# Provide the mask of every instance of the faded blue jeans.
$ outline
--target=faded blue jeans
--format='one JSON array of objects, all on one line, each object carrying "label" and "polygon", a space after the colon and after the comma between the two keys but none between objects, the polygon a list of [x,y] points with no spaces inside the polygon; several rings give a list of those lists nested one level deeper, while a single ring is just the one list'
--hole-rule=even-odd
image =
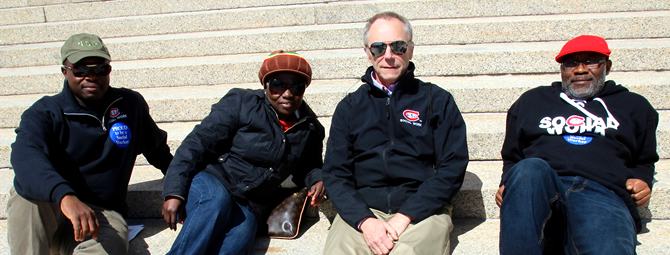
[{"label": "faded blue jeans", "polygon": [[501,255],[519,254],[635,254],[636,230],[634,221],[626,205],[614,192],[597,183],[578,176],[559,176],[544,160],[533,158],[522,160],[511,168],[503,177],[504,190],[501,208],[500,251]]},{"label": "faded blue jeans", "polygon": [[211,174],[204,172],[199,172],[193,179],[189,191],[186,207],[186,218],[178,236],[168,254],[182,255],[191,254],[249,254],[252,248],[257,229],[257,221],[254,215],[245,207],[235,202],[223,184]]}]

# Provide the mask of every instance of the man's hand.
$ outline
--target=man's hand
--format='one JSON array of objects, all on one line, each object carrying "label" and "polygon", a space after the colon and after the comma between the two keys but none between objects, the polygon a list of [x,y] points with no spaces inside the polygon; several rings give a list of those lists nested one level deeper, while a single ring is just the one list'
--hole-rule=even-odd
[{"label": "man's hand", "polygon": [[310,190],[307,195],[311,198],[311,202],[310,202],[312,206],[319,206],[325,202],[327,198],[326,197],[327,192],[326,191],[322,181],[318,181],[318,182],[311,186]]},{"label": "man's hand", "polygon": [[504,190],[505,186],[503,184],[498,190],[495,195],[495,201],[498,207],[500,207],[502,203],[503,197],[502,197]]},{"label": "man's hand", "polygon": [[97,239],[98,234],[100,227],[94,211],[88,206],[82,202],[73,194],[68,194],[63,197],[60,204],[60,208],[63,213],[71,222],[73,226],[75,241],[82,242],[86,236],[92,236],[92,239]]},{"label": "man's hand", "polygon": [[[408,216],[400,213],[396,213],[387,223],[396,231],[398,237],[404,232],[411,222],[412,221],[411,217]],[[398,241],[398,238],[395,238],[394,241]]]},{"label": "man's hand", "polygon": [[168,196],[165,201],[162,208],[162,214],[166,223],[167,223],[170,229],[176,231],[177,229],[177,222],[181,219],[182,224],[186,216],[186,215],[182,199],[178,197],[172,196]]},{"label": "man's hand", "polygon": [[398,235],[391,225],[384,221],[376,218],[369,218],[363,222],[360,228],[363,233],[366,242],[371,251],[376,255],[387,255],[394,246],[393,241],[398,239]]},{"label": "man's hand", "polygon": [[643,207],[649,204],[650,199],[651,195],[651,190],[646,182],[642,181],[643,180],[637,179],[632,178],[627,180],[626,185],[626,189],[631,193],[631,197],[635,203],[639,207]]}]

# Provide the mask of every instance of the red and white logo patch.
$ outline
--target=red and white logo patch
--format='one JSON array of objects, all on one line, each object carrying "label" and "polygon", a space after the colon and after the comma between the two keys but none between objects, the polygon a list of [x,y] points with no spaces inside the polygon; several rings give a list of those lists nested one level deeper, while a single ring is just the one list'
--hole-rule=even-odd
[{"label": "red and white logo patch", "polygon": [[119,108],[112,108],[111,107],[109,116],[112,118],[119,116],[120,112],[118,109]]},{"label": "red and white logo patch", "polygon": [[407,120],[411,121],[415,121],[419,120],[419,115],[421,114],[417,111],[411,110],[405,110],[403,111],[403,115]]},{"label": "red and white logo patch", "polygon": [[581,126],[585,124],[585,117],[574,115],[571,116],[567,118],[566,123],[568,126]]}]

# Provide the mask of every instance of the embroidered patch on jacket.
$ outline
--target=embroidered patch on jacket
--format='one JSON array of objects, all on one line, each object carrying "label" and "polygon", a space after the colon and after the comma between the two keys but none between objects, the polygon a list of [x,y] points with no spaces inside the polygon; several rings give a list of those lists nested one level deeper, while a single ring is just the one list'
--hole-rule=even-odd
[{"label": "embroidered patch on jacket", "polygon": [[402,123],[406,123],[411,124],[418,127],[421,127],[422,125],[420,118],[420,113],[417,111],[407,109],[403,111],[403,115],[404,119],[400,119],[401,124]]},{"label": "embroidered patch on jacket", "polygon": [[562,137],[569,143],[575,145],[585,145],[590,143],[593,139],[593,137],[587,136],[586,136],[566,135]]},{"label": "embroidered patch on jacket", "polygon": [[110,138],[118,147],[123,148],[127,147],[129,144],[131,140],[131,134],[130,129],[127,124],[126,124],[122,122],[116,122],[110,129],[109,134]]}]

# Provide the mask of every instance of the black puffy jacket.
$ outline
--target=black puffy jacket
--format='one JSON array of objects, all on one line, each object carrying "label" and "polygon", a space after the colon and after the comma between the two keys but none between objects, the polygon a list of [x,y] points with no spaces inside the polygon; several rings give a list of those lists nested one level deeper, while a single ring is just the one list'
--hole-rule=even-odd
[{"label": "black puffy jacket", "polygon": [[299,186],[309,186],[321,180],[322,150],[325,130],[305,101],[297,111],[299,119],[291,128],[284,132],[276,114],[262,90],[231,89],[218,103],[213,105],[210,114],[202,120],[184,140],[175,153],[175,157],[168,169],[164,183],[163,196],[177,196],[186,199],[191,179],[200,171],[205,171],[217,177],[238,202],[247,203],[250,210],[258,217],[267,213],[266,209],[273,201],[267,200],[286,178],[292,174],[294,183]]}]

